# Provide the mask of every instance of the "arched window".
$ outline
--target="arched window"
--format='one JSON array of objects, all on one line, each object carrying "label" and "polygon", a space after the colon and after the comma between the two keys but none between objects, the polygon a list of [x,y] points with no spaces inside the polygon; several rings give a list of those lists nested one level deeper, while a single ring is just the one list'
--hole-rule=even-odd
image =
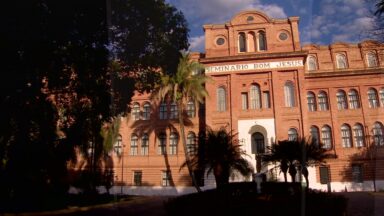
[{"label": "arched window", "polygon": [[163,101],[160,105],[160,107],[159,112],[160,116],[159,115],[160,119],[166,119],[168,118],[167,113],[167,104],[164,102]]},{"label": "arched window", "polygon": [[177,149],[178,139],[178,135],[175,133],[171,133],[170,136],[169,152],[170,155],[174,155],[177,154]]},{"label": "arched window", "polygon": [[375,122],[373,126],[372,132],[373,134],[373,138],[375,145],[379,146],[383,146],[384,144],[384,136],[383,138],[384,133],[384,129],[383,125],[379,122]]},{"label": "arched window", "polygon": [[287,81],[284,86],[285,105],[287,107],[294,107],[295,105],[295,96],[294,85],[291,81]]},{"label": "arched window", "polygon": [[368,100],[370,109],[371,108],[378,108],[379,106],[379,102],[377,92],[374,88],[370,88],[367,93],[368,95]]},{"label": "arched window", "polygon": [[226,91],[224,87],[219,87],[217,90],[217,109],[219,112],[223,112],[226,111]]},{"label": "arched window", "polygon": [[256,48],[256,37],[254,32],[249,32],[248,35],[248,52],[255,52]]},{"label": "arched window", "polygon": [[196,137],[194,133],[193,132],[189,132],[187,138],[187,150],[189,155],[195,155],[197,152]]},{"label": "arched window", "polygon": [[245,33],[241,32],[240,34],[239,32],[238,39],[239,52],[244,52],[248,51],[246,49],[246,43],[247,45]]},{"label": "arched window", "polygon": [[191,100],[189,100],[187,104],[187,114],[189,118],[191,118],[195,117],[195,105],[193,101]]},{"label": "arched window", "polygon": [[265,153],[265,142],[264,135],[262,133],[258,132],[257,132],[253,134],[252,137],[254,141],[254,144],[256,148],[256,152],[257,154],[261,154]]},{"label": "arched window", "polygon": [[310,131],[312,142],[316,144],[316,146],[319,146],[319,129],[315,126],[311,126],[310,129]]},{"label": "arched window", "polygon": [[143,134],[141,141],[141,155],[148,155],[149,142],[149,138],[148,134],[144,133],[146,134]]},{"label": "arched window", "polygon": [[327,93],[323,91],[320,91],[320,93],[318,95],[319,110],[322,111],[327,111],[328,109],[328,102]]},{"label": "arched window", "polygon": [[134,134],[132,134],[131,137],[130,153],[130,155],[137,155],[138,153],[138,137]]},{"label": "arched window", "polygon": [[151,107],[150,103],[146,102],[145,104],[144,102],[143,111],[143,120],[149,120],[150,118]]},{"label": "arched window", "polygon": [[352,89],[348,92],[349,104],[349,108],[352,109],[356,109],[360,108],[359,97],[358,92],[356,90]]},{"label": "arched window", "polygon": [[384,88],[381,88],[380,93],[379,91],[380,96],[381,106],[384,107]]},{"label": "arched window", "polygon": [[337,53],[336,58],[337,69],[344,69],[348,68],[347,59],[345,55],[343,54],[338,54]]},{"label": "arched window", "polygon": [[140,118],[140,105],[138,103],[134,103],[132,109],[132,114],[133,120],[139,120]]},{"label": "arched window", "polygon": [[313,92],[309,92],[307,93],[308,109],[311,113],[312,112],[317,110],[316,105],[316,100],[315,96]]},{"label": "arched window", "polygon": [[355,145],[357,147],[363,147],[364,145],[364,134],[363,127],[362,125],[358,123],[359,124],[355,124],[353,128],[353,132]]},{"label": "arched window", "polygon": [[294,128],[290,128],[288,131],[288,140],[290,141],[294,141],[298,139],[298,133],[296,129]]},{"label": "arched window", "polygon": [[166,134],[163,132],[159,134],[158,137],[158,154],[163,155],[167,154],[166,153]]},{"label": "arched window", "polygon": [[250,108],[253,109],[260,109],[261,107],[261,94],[259,85],[255,84],[252,84],[250,90]]},{"label": "arched window", "polygon": [[178,107],[176,103],[177,102],[172,102],[170,108],[170,119],[177,119],[178,117]]},{"label": "arched window", "polygon": [[352,143],[351,130],[350,126],[346,124],[343,124],[341,127],[341,132],[342,146],[346,148],[348,148],[352,147]]},{"label": "arched window", "polygon": [[257,39],[258,44],[257,42],[258,46],[258,51],[266,51],[267,49],[266,39],[266,35],[264,31],[259,31],[257,35],[257,37],[258,41]]},{"label": "arched window", "polygon": [[122,153],[123,149],[122,136],[119,134],[117,137],[116,142],[114,144],[114,151],[116,154],[116,155],[120,156]]},{"label": "arched window", "polygon": [[318,69],[317,65],[317,61],[315,56],[309,56],[307,60],[308,64],[307,62],[308,67],[308,71],[313,71]]},{"label": "arched window", "polygon": [[378,65],[378,63],[377,58],[375,53],[371,52],[370,52],[366,54],[367,64],[368,67],[377,67]]},{"label": "arched window", "polygon": [[343,110],[348,108],[347,102],[346,95],[345,91],[341,90],[340,90],[336,93],[337,101],[338,110]]},{"label": "arched window", "polygon": [[331,149],[332,147],[332,137],[331,128],[327,125],[326,125],[322,127],[321,132],[321,137],[322,147],[325,149]]}]

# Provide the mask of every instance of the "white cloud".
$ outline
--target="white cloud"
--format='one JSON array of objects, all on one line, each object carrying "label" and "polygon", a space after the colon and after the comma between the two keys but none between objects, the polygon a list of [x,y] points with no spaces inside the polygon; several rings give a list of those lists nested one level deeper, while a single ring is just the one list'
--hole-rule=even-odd
[{"label": "white cloud", "polygon": [[190,41],[190,45],[189,50],[199,52],[204,52],[205,44],[205,37],[204,35],[200,35],[202,36],[191,37],[189,41]]},{"label": "white cloud", "polygon": [[351,39],[351,34],[337,34],[333,36],[332,39],[333,42],[343,42],[350,41]]},{"label": "white cloud", "polygon": [[272,18],[285,18],[288,16],[285,13],[283,8],[277,5],[273,4],[267,5],[259,4],[255,6],[255,9],[259,9],[264,12],[269,16]]}]

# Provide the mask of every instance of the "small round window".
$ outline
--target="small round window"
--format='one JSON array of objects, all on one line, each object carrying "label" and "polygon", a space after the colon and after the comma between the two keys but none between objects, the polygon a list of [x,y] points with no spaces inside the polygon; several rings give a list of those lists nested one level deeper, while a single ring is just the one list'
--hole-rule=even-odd
[{"label": "small round window", "polygon": [[254,17],[252,16],[248,16],[247,18],[247,22],[250,22],[254,20]]},{"label": "small round window", "polygon": [[281,32],[279,35],[279,39],[283,41],[287,40],[288,36],[289,35],[285,32]]},{"label": "small round window", "polygon": [[216,43],[218,45],[223,45],[225,43],[225,39],[221,37],[219,38],[217,38]]}]

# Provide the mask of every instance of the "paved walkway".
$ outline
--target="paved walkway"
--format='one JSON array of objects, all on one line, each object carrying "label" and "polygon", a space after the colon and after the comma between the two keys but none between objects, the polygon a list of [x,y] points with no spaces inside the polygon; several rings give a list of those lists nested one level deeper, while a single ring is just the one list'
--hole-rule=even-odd
[{"label": "paved walkway", "polygon": [[[152,196],[154,197],[140,197],[134,200],[117,203],[113,203],[90,207],[84,207],[62,210],[51,212],[47,212],[20,214],[4,214],[4,216],[43,216],[47,215],[66,216],[118,216],[122,215],[149,216],[167,216],[164,207],[164,203],[170,198],[168,197]],[[384,216],[384,193],[356,192],[349,192],[347,193],[340,193],[348,198],[347,216]]]},{"label": "paved walkway", "polygon": [[342,194],[348,198],[348,202],[347,213],[348,216],[384,216],[384,193],[356,192],[351,192],[347,193],[340,193]]}]

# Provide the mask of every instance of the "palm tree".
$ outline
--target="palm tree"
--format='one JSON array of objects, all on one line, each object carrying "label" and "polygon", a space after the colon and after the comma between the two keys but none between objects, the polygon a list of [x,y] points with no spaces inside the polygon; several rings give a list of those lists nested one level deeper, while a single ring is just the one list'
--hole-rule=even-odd
[{"label": "palm tree", "polygon": [[309,138],[310,139],[301,138],[296,141],[296,145],[298,145],[301,150],[300,155],[297,159],[298,163],[300,166],[302,175],[304,176],[306,183],[306,187],[309,188],[309,181],[308,176],[309,172],[308,171],[308,167],[319,165],[322,165],[326,163],[325,159],[334,157],[334,155],[329,153],[327,153],[327,150],[321,147],[321,143],[316,143],[315,139]]},{"label": "palm tree", "polygon": [[227,132],[225,128],[221,128],[216,131],[211,129],[207,126],[207,131],[204,145],[203,145],[201,150],[199,150],[199,153],[203,153],[194,156],[192,160],[194,166],[204,170],[208,169],[207,175],[212,172],[214,174],[217,187],[219,188],[224,185],[229,183],[229,179],[231,172],[235,170],[244,176],[249,176],[253,171],[253,167],[247,160],[242,157],[246,155],[244,150],[241,149],[241,145],[238,144],[238,140],[231,133]]},{"label": "palm tree", "polygon": [[286,174],[288,171],[294,183],[295,181],[295,177],[297,173],[298,167],[305,179],[308,189],[309,185],[308,172],[308,167],[318,165],[324,164],[326,158],[330,158],[334,156],[333,154],[328,154],[326,149],[321,148],[321,144],[317,143],[314,139],[299,138],[291,141],[288,140],[280,141],[279,140],[277,144],[273,144],[269,149],[270,153],[265,155],[263,159],[267,162],[280,162],[280,169],[284,175],[285,182],[287,182]]},{"label": "palm tree", "polygon": [[178,116],[180,129],[181,139],[183,146],[187,165],[189,173],[192,179],[192,181],[198,192],[202,192],[201,191],[194,174],[190,160],[190,155],[188,154],[185,135],[184,126],[184,108],[183,103],[190,100],[194,101],[194,104],[203,103],[205,98],[209,95],[206,90],[204,85],[207,80],[207,77],[197,72],[202,71],[204,66],[195,61],[191,61],[188,53],[183,53],[181,58],[180,58],[176,74],[172,76],[164,75],[161,78],[161,83],[156,89],[153,95],[162,101],[168,98],[178,105]]},{"label": "palm tree", "polygon": [[290,141],[286,140],[282,141],[278,141],[278,143],[273,143],[269,148],[268,146],[269,152],[263,156],[263,161],[269,163],[274,163],[278,162],[279,164],[280,171],[283,173],[285,182],[287,182],[287,173],[289,173],[293,182],[295,181],[294,175],[295,177],[296,173],[295,164],[297,158],[300,151],[295,144],[295,141]]}]

